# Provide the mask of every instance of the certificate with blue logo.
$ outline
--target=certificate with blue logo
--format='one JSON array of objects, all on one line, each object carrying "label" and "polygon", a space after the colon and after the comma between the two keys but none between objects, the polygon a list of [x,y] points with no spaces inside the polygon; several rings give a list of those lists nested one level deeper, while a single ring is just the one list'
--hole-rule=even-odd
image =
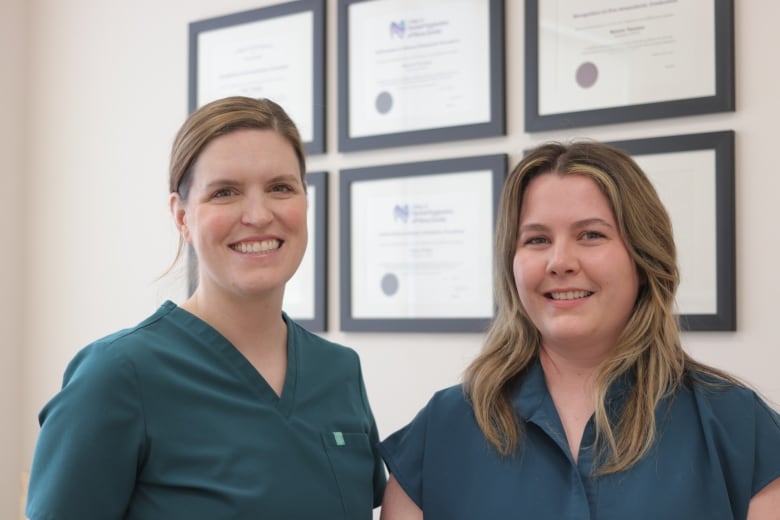
[{"label": "certificate with blue logo", "polygon": [[357,0],[341,0],[339,39],[340,150],[351,150],[504,134],[503,93],[503,0],[427,0],[421,3],[402,0],[365,1]]},{"label": "certificate with blue logo", "polygon": [[341,226],[342,330],[401,331],[482,331],[494,316],[493,281],[493,234],[496,206],[506,166],[506,156],[499,155],[345,170],[340,173],[342,207]]}]

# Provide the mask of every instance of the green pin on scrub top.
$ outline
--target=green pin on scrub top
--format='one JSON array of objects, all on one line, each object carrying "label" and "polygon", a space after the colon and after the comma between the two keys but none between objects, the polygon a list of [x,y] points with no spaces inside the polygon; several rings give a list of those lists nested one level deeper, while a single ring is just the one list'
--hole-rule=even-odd
[{"label": "green pin on scrub top", "polygon": [[346,443],[342,432],[338,431],[337,432],[333,432],[334,439],[336,443],[337,446],[344,446]]}]

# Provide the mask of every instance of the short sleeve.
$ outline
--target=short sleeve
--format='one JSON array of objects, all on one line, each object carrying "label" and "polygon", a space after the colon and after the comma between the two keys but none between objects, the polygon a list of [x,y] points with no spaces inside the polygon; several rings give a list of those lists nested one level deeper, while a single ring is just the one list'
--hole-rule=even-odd
[{"label": "short sleeve", "polygon": [[756,443],[754,467],[754,476],[751,490],[753,496],[771,482],[780,477],[780,415],[754,394],[755,404],[755,429]]},{"label": "short sleeve", "polygon": [[30,477],[26,514],[32,520],[45,519],[122,518],[132,495],[138,470],[143,456],[144,425],[134,369],[130,362],[106,349],[96,349],[94,344],[77,355],[67,369],[61,391],[44,407],[39,416],[41,428],[35,451]]},{"label": "short sleeve", "polygon": [[401,487],[417,506],[422,509],[422,492],[423,468],[427,425],[430,403],[422,409],[410,423],[384,440],[379,446],[380,452],[390,472]]}]

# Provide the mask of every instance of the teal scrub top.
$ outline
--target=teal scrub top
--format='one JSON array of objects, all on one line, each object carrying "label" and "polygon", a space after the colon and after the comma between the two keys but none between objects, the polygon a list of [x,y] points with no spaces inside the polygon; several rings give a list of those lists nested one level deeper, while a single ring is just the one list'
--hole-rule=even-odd
[{"label": "teal scrub top", "polygon": [[384,468],[377,451],[378,433],[366,395],[358,355],[352,350],[315,336],[284,315],[288,330],[288,366],[282,394],[278,396],[243,355],[211,326],[168,301],[154,315],[135,327],[101,339],[82,350],[67,367],[61,391],[44,407],[39,417],[41,428],[31,472],[26,513],[31,520],[136,519],[196,520],[239,519],[372,519],[372,508],[380,504],[385,482]]},{"label": "teal scrub top", "polygon": [[[411,423],[381,443],[380,450],[392,474],[411,499],[422,509],[426,520],[506,519],[637,520],[745,519],[751,497],[780,475],[780,417],[748,389],[732,386],[716,389],[696,383],[688,384],[659,406],[656,417],[659,432],[650,452],[632,468],[617,474],[594,477],[594,429],[592,419],[587,425],[576,464],[572,458],[558,414],[546,386],[540,364],[534,364],[513,394],[513,403],[525,431],[521,446],[513,456],[501,457],[482,435],[460,385],[437,392]],[[607,406],[617,411],[631,379],[626,378],[610,389]]]}]

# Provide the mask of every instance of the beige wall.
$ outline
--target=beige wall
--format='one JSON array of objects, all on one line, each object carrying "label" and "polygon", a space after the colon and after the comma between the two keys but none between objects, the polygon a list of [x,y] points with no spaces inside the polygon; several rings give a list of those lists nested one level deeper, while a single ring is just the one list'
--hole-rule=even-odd
[{"label": "beige wall", "polygon": [[[78,349],[97,337],[139,321],[167,297],[179,301],[184,292],[184,279],[175,275],[156,281],[174,255],[177,237],[167,215],[166,166],[171,137],[186,114],[187,22],[279,2],[275,0],[185,0],[117,2],[101,0],[2,0],[0,63],[20,74],[2,75],[0,108],[12,118],[0,118],[3,184],[0,193],[0,284],[0,334],[9,342],[0,351],[0,396],[3,415],[21,430],[4,429],[0,442],[4,464],[0,465],[0,518],[11,518],[17,507],[19,473],[29,467],[37,431],[36,413],[58,388],[65,365]],[[467,361],[479,350],[479,334],[447,335],[349,334],[338,332],[338,248],[337,173],[340,168],[493,153],[509,153],[514,164],[523,148],[540,141],[580,136],[611,140],[733,129],[737,132],[736,186],[739,331],[735,333],[693,333],[683,336],[687,348],[699,358],[744,376],[775,401],[780,402],[780,342],[775,328],[778,312],[780,237],[776,211],[780,180],[772,156],[777,146],[780,80],[775,63],[780,36],[774,25],[780,16],[780,3],[757,0],[736,0],[737,112],[530,135],[523,132],[523,2],[507,0],[507,101],[508,133],[506,137],[346,154],[336,153],[336,0],[328,0],[328,154],[310,158],[311,170],[330,170],[330,339],[354,346],[362,356],[368,389],[383,436],[407,422],[435,389],[456,382]],[[26,94],[30,105],[24,114],[18,101]],[[19,129],[27,127],[27,141],[19,143]],[[30,17],[29,31],[23,31],[26,8]],[[5,45],[9,37],[28,45]]]},{"label": "beige wall", "polygon": [[19,481],[20,469],[24,465],[21,451],[22,433],[21,419],[24,414],[22,404],[23,385],[20,370],[22,364],[23,342],[22,310],[25,298],[24,275],[22,263],[27,236],[25,210],[28,195],[25,190],[26,175],[24,146],[25,140],[25,44],[27,19],[23,0],[3,0],[0,4],[0,206],[0,306],[0,399],[0,416],[4,419],[0,432],[0,518],[17,518],[20,490]]}]

